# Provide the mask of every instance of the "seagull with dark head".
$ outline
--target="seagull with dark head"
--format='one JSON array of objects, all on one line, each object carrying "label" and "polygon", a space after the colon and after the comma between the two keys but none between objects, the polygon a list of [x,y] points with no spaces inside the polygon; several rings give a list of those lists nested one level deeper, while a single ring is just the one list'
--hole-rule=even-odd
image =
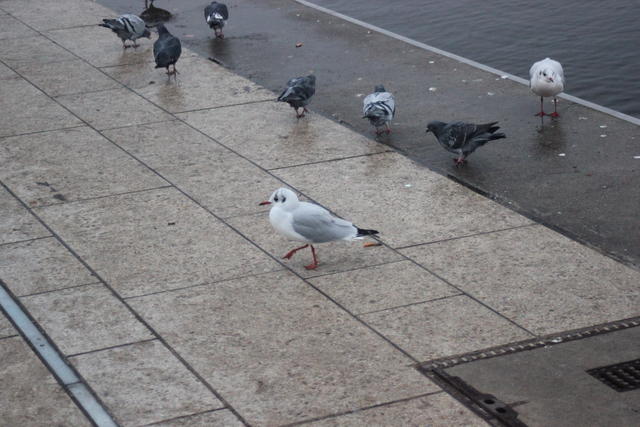
[{"label": "seagull with dark head", "polygon": [[[287,87],[276,100],[282,102],[287,102],[291,107],[295,109],[297,118],[304,117],[304,113],[308,111],[306,106],[315,92],[316,77],[312,74],[305,77],[298,77],[290,79],[287,83]],[[302,109],[301,113],[298,111]]]},{"label": "seagull with dark head", "polygon": [[[374,89],[374,93],[370,94],[363,99],[363,118],[367,118],[373,127],[374,125],[376,135],[379,135],[384,132],[388,134],[391,133],[391,129],[389,125],[393,118],[395,113],[395,100],[392,94],[386,91],[383,85],[377,85]],[[386,129],[381,131],[379,128],[384,126]]]},{"label": "seagull with dark head", "polygon": [[214,33],[217,38],[224,39],[224,35],[221,29],[225,26],[225,21],[228,20],[229,16],[228,10],[225,4],[214,1],[207,5],[204,10],[204,14],[206,21],[210,28],[214,30]]},{"label": "seagull with dark head", "polygon": [[[143,37],[150,38],[151,34],[147,28],[144,20],[137,16],[132,14],[125,14],[113,19],[103,19],[103,23],[97,25],[111,29],[122,40],[123,48],[134,47],[138,47],[136,40]],[[129,46],[126,43],[127,40],[131,40],[134,44]]]},{"label": "seagull with dark head", "polygon": [[306,243],[302,246],[294,249],[285,254],[283,259],[290,259],[298,251],[310,246],[313,258],[313,262],[304,268],[311,270],[318,267],[318,261],[313,244],[344,240],[349,241],[363,238],[367,236],[379,234],[376,230],[361,229],[350,222],[332,215],[328,210],[316,204],[299,201],[298,197],[291,189],[281,188],[272,193],[268,201],[264,201],[259,205],[272,205],[269,215],[270,222],[274,229],[280,234],[291,240]]},{"label": "seagull with dark head", "polygon": [[[178,73],[175,65],[181,54],[181,44],[180,40],[169,32],[163,24],[158,24],[157,27],[159,37],[154,44],[153,50],[156,66],[155,68],[166,68],[169,76],[174,75]],[[168,68],[173,64],[173,69],[171,72]]]},{"label": "seagull with dark head", "polygon": [[427,133],[432,132],[441,146],[448,151],[459,155],[454,160],[457,166],[463,166],[466,162],[466,158],[478,148],[490,141],[506,138],[505,133],[495,133],[500,127],[495,125],[499,122],[494,122],[483,124],[476,124],[461,122],[446,123],[439,121],[431,121],[427,126]]}]

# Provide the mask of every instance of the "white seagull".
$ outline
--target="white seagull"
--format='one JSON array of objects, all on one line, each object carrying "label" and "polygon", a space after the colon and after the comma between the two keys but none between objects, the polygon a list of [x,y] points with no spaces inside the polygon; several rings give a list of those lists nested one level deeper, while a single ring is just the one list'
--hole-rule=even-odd
[{"label": "white seagull", "polygon": [[[563,69],[560,63],[549,58],[546,58],[533,64],[530,70],[530,90],[541,98],[541,111],[535,115],[540,116],[549,115],[553,117],[558,117],[557,108],[557,101],[556,96],[564,90],[564,85],[565,81]],[[543,111],[543,97],[554,97],[554,113],[548,114]]]},{"label": "white seagull", "polygon": [[299,201],[297,195],[292,191],[286,188],[281,188],[273,192],[268,201],[264,201],[259,205],[272,205],[269,216],[271,224],[277,232],[292,240],[302,242],[306,244],[288,252],[282,259],[290,259],[298,251],[310,246],[313,257],[313,263],[304,267],[310,270],[318,268],[318,262],[313,244],[342,240],[350,241],[356,239],[360,239],[365,236],[378,234],[377,230],[360,229],[350,222],[332,215],[329,211],[318,205]]}]

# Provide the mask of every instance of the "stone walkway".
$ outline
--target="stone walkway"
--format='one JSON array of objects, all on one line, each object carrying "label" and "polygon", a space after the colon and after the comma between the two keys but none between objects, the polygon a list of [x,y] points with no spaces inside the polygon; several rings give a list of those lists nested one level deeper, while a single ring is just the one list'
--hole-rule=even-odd
[{"label": "stone walkway", "polygon": [[[485,425],[482,421],[415,369],[417,363],[553,333],[640,315],[640,273],[580,245],[414,163],[394,151],[313,113],[299,121],[288,106],[274,103],[274,94],[189,51],[183,51],[176,82],[153,68],[152,42],[143,38],[140,49],[123,51],[116,36],[94,24],[114,13],[88,0],[0,0],[0,278],[2,286],[21,304],[119,425],[281,425],[300,422],[318,426],[353,425]],[[87,418],[8,321],[0,315],[0,420],[7,425],[91,425]],[[293,246],[273,232],[265,209],[257,205],[280,186],[288,186],[360,226],[380,230],[382,246],[363,248],[361,242],[320,245],[320,267],[313,272],[304,269],[309,254],[302,253],[285,262],[280,257]]]}]

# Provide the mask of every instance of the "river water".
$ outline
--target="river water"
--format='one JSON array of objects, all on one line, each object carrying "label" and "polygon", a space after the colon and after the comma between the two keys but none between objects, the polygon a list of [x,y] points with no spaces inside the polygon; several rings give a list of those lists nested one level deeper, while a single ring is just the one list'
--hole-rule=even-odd
[{"label": "river water", "polygon": [[539,0],[535,1],[491,0],[393,0],[310,0],[316,4],[413,39],[527,79],[530,64],[547,56],[562,62],[566,78],[565,92],[640,118],[640,0],[617,0],[608,2],[589,0]]}]

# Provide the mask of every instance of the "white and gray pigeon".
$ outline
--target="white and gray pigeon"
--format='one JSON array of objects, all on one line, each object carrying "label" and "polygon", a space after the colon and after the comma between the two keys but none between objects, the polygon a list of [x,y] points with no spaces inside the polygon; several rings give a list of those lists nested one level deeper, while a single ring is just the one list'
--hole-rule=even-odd
[{"label": "white and gray pigeon", "polygon": [[[180,40],[169,32],[163,24],[158,24],[157,27],[159,37],[155,42],[153,46],[153,52],[156,65],[156,68],[166,68],[168,76],[178,74],[175,65],[181,54],[181,44]],[[173,71],[169,70],[170,65],[173,65]]]},{"label": "white and gray pigeon", "polygon": [[456,166],[462,166],[466,162],[466,158],[478,148],[490,141],[505,138],[507,136],[503,133],[495,133],[500,127],[495,125],[499,122],[494,122],[483,124],[476,124],[461,122],[446,123],[439,121],[431,121],[427,126],[427,133],[432,132],[442,147],[448,151],[457,154],[458,158],[454,159]]},{"label": "white and gray pigeon", "polygon": [[[276,100],[282,102],[287,102],[291,107],[295,109],[297,118],[304,117],[304,113],[308,111],[306,107],[315,92],[316,77],[312,74],[305,77],[298,77],[290,79],[287,83],[287,87]],[[298,113],[300,109],[302,109],[302,113]]]},{"label": "white and gray pigeon", "polygon": [[[122,40],[123,48],[134,47],[134,48],[138,46],[136,40],[143,37],[150,38],[150,32],[146,27],[145,21],[133,14],[125,14],[113,19],[103,19],[103,23],[97,25],[111,29]],[[133,45],[129,46],[125,45],[127,40],[133,41]]]},{"label": "white and gray pigeon", "polygon": [[277,232],[291,240],[302,242],[306,244],[288,252],[283,258],[288,260],[298,251],[310,246],[313,257],[313,263],[304,267],[311,270],[318,267],[318,262],[313,244],[344,240],[349,241],[362,238],[366,236],[380,234],[375,230],[361,229],[350,222],[332,215],[328,210],[316,204],[299,201],[298,197],[291,189],[281,188],[272,193],[268,201],[260,203],[260,205],[272,205],[269,215],[271,224]]},{"label": "white and gray pigeon", "polygon": [[225,26],[225,21],[228,20],[229,16],[228,10],[225,4],[214,1],[207,5],[204,10],[204,14],[206,21],[210,28],[214,30],[215,36],[218,38],[224,39],[224,35],[221,29]]},{"label": "white and gray pigeon", "polygon": [[[394,97],[391,93],[386,91],[383,85],[377,85],[374,89],[374,93],[370,94],[363,99],[363,118],[367,118],[374,127],[376,135],[379,135],[384,132],[388,134],[391,133],[391,129],[389,125],[395,114],[395,101]],[[378,129],[383,126],[387,128],[382,131]]]},{"label": "white and gray pigeon", "polygon": [[[558,117],[557,108],[557,100],[556,96],[561,93],[564,89],[565,80],[562,65],[558,62],[550,58],[546,58],[534,63],[530,69],[530,87],[531,91],[540,97],[541,106],[540,111],[536,116],[541,116],[548,115],[552,117]],[[543,97],[553,97],[554,103],[554,112],[550,114],[545,113],[543,109]]]}]

